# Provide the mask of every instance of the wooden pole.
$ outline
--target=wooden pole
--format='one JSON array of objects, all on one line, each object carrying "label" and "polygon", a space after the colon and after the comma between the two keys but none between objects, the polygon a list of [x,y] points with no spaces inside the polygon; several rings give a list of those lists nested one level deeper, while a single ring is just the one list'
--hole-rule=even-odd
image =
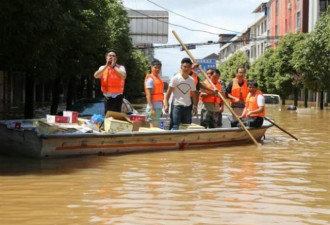
[{"label": "wooden pole", "polygon": [[278,128],[282,131],[284,132],[296,140],[298,140],[298,138],[294,136],[294,135],[287,131],[283,128],[278,125],[272,120],[266,117],[265,116],[265,120],[269,121],[269,122]]},{"label": "wooden pole", "polygon": [[[247,133],[253,142],[258,146],[258,143],[246,127],[233,110],[228,103],[220,93],[218,93],[218,95],[224,103],[229,110],[234,116],[238,121],[243,128]],[[195,63],[197,63],[196,59],[194,57],[190,52],[182,41],[174,30],[172,32],[173,34],[184,49],[188,55],[193,61]],[[213,89],[216,89],[215,85],[214,85],[208,77],[205,72],[199,64],[199,69],[211,85]]]}]

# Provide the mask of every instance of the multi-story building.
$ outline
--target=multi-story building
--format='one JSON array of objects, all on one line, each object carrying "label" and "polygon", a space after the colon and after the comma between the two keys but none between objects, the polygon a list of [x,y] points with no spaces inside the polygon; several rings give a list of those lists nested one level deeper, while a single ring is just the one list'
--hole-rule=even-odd
[{"label": "multi-story building", "polygon": [[[250,28],[247,29],[247,30],[240,35],[238,35],[229,40],[227,44],[221,45],[219,52],[219,61],[220,63],[224,62],[233,54],[237,51],[243,51],[249,58],[250,52],[249,45],[250,39],[249,41],[250,35]],[[220,40],[221,36],[220,34],[219,36],[219,40]],[[224,42],[218,41],[221,43],[223,43]]]},{"label": "multi-story building", "polygon": [[319,18],[321,12],[326,12],[327,9],[330,5],[330,0],[309,0],[309,6],[308,31],[310,32],[314,29],[315,25]]},{"label": "multi-story building", "polygon": [[244,52],[249,58],[251,62],[257,59],[264,51],[269,45],[269,41],[267,37],[267,16],[266,18],[267,12],[267,2],[263,2],[252,12],[258,14],[258,19],[248,28],[240,35],[235,36],[230,39],[228,43],[224,44],[224,37],[229,37],[224,35],[219,35],[219,41],[220,45],[219,58],[220,63],[225,61],[234,53],[239,50]]},{"label": "multi-story building", "polygon": [[271,38],[271,45],[275,46],[279,37],[289,33],[295,33],[299,32],[308,33],[308,8],[309,0],[269,0],[269,13],[267,18],[269,26],[269,34]]},{"label": "multi-story building", "polygon": [[257,13],[261,15],[250,27],[250,52],[249,57],[251,62],[255,61],[260,56],[264,53],[265,49],[269,47],[271,45],[270,44],[267,33],[268,29],[267,20],[268,8],[268,4],[265,2],[259,5],[253,12],[253,13]]}]

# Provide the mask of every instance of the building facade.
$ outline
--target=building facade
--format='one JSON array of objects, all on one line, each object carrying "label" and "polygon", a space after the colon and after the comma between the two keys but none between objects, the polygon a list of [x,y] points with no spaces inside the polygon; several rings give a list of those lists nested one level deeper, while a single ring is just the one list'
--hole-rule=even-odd
[{"label": "building facade", "polygon": [[274,46],[276,45],[278,39],[286,34],[291,33],[295,33],[299,32],[308,33],[308,15],[309,11],[308,10],[309,0],[270,0],[268,4],[269,4],[268,24],[269,24],[269,34],[271,38],[271,45]]}]

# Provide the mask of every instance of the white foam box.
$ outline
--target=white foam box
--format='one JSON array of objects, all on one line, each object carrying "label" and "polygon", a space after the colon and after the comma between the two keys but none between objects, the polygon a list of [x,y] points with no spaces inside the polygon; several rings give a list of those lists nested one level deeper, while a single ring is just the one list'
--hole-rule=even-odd
[{"label": "white foam box", "polygon": [[165,131],[163,129],[155,127],[151,128],[145,127],[140,127],[138,131],[141,132],[154,132]]},{"label": "white foam box", "polygon": [[131,132],[133,128],[133,124],[129,122],[120,120],[117,120],[112,117],[106,117],[104,121],[104,130],[107,132],[113,133],[126,132]]},{"label": "white foam box", "polygon": [[205,127],[203,126],[201,126],[197,124],[191,123],[193,124],[180,124],[179,129],[180,130],[185,130],[200,129],[205,129]]},{"label": "white foam box", "polygon": [[72,123],[77,123],[78,121],[78,112],[74,111],[63,111],[63,116],[65,116],[69,117],[69,122]]}]

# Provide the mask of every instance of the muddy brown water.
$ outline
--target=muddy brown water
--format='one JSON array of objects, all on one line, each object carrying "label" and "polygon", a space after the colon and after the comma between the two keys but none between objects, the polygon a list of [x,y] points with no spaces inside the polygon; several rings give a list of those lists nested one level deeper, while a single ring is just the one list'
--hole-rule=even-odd
[{"label": "muddy brown water", "polygon": [[276,123],[298,137],[296,141],[275,127],[268,130],[263,145],[259,148],[252,145],[181,151],[173,151],[153,153],[127,154],[111,156],[90,156],[48,160],[41,160],[0,156],[0,224],[134,224],[277,224],[311,224],[330,224],[330,110],[319,111],[314,109],[298,112],[285,110],[282,106],[282,111],[268,109],[268,116],[275,119]]}]

